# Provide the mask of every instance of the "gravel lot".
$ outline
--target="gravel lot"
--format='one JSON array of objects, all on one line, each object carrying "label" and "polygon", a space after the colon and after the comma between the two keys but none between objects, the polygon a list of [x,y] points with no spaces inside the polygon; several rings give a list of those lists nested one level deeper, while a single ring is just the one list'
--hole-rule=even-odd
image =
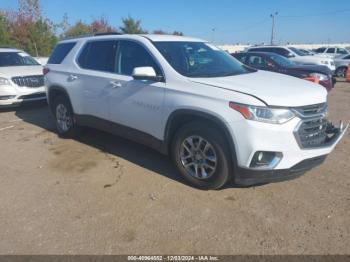
[{"label": "gravel lot", "polygon": [[[212,254],[350,254],[350,131],[323,165],[292,181],[247,188],[237,188],[231,186],[219,191],[201,191],[188,186],[178,176],[170,161],[160,154],[145,147],[96,130],[85,130],[79,140],[66,140],[58,138],[54,131],[52,120],[45,104],[0,111],[0,254]],[[341,119],[350,122],[350,84],[340,82],[329,96],[330,117],[335,123]]]}]

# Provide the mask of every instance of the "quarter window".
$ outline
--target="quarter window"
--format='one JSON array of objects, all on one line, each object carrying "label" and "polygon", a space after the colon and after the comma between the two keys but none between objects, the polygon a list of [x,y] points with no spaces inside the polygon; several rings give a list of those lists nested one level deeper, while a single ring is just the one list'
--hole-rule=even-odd
[{"label": "quarter window", "polygon": [[53,51],[47,63],[50,64],[61,64],[62,62],[75,45],[77,43],[73,42],[68,42],[70,43],[66,43],[58,44]]},{"label": "quarter window", "polygon": [[106,40],[104,41],[98,41],[88,42],[83,49],[78,59],[78,63],[82,68],[86,69],[99,71],[110,72],[112,73],[116,71],[115,68],[115,57],[117,46],[117,42],[113,40]]}]

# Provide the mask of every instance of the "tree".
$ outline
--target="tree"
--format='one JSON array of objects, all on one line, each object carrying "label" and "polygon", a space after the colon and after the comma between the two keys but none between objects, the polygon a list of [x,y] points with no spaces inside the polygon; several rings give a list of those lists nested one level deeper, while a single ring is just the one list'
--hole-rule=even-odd
[{"label": "tree", "polygon": [[136,20],[129,16],[127,17],[129,18],[122,18],[122,20],[123,26],[119,29],[123,32],[121,33],[130,34],[144,34],[148,32],[144,30],[141,27],[141,20]]},{"label": "tree", "polygon": [[41,15],[40,0],[19,0],[19,12],[26,15],[27,17],[31,17],[34,20],[39,20],[41,19]]},{"label": "tree", "polygon": [[12,44],[11,37],[9,31],[9,24],[7,19],[5,15],[5,14],[0,13],[0,45],[5,46],[10,45]]},{"label": "tree", "polygon": [[106,17],[102,17],[98,19],[94,19],[91,24],[91,28],[92,32],[97,33],[101,33],[114,32],[118,31],[115,28],[110,25],[108,19],[104,18]]},{"label": "tree", "polygon": [[178,31],[174,31],[173,34],[174,35],[183,36],[184,34],[182,32]]},{"label": "tree", "polygon": [[58,39],[56,37],[53,23],[48,19],[44,18],[41,13],[40,4],[40,0],[19,0],[19,10],[17,11],[7,12],[6,17],[8,24],[8,31],[10,35],[11,43],[18,48],[22,49],[34,56],[48,56],[53,48],[56,44]]},{"label": "tree", "polygon": [[153,34],[166,35],[172,35],[170,34],[174,35],[183,36],[183,33],[179,31],[175,31],[172,33],[167,32],[160,29],[156,30],[155,31],[154,29]]},{"label": "tree", "polygon": [[155,31],[154,29],[153,34],[165,35],[169,34],[168,33],[160,29],[156,30]]},{"label": "tree", "polygon": [[91,26],[85,23],[80,20],[81,21],[76,22],[76,24],[68,28],[68,30],[63,33],[63,36],[64,38],[81,36],[85,35],[92,34],[92,30]]}]

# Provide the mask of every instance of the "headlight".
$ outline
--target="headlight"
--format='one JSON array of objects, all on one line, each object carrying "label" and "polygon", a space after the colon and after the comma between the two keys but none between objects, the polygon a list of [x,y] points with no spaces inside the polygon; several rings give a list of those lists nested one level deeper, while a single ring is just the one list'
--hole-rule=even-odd
[{"label": "headlight", "polygon": [[328,61],[321,61],[322,64],[328,65]]},{"label": "headlight", "polygon": [[285,123],[295,117],[295,115],[291,110],[283,108],[279,108],[261,107],[249,105],[239,104],[230,101],[229,105],[231,108],[239,112],[247,119],[261,122],[265,122],[275,124],[281,124]]},{"label": "headlight", "polygon": [[0,77],[0,86],[3,85],[11,85],[10,81],[8,79]]},{"label": "headlight", "polygon": [[329,80],[329,77],[327,75],[319,73],[312,73],[311,72],[310,77],[313,77],[319,80],[320,81],[325,81]]}]

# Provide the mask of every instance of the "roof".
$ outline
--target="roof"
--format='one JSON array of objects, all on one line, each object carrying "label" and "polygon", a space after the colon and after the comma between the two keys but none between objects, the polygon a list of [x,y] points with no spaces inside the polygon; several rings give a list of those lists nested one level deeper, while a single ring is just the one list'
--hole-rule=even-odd
[{"label": "roof", "polygon": [[184,36],[170,35],[145,34],[108,34],[110,35],[105,35],[85,36],[79,37],[66,39],[61,42],[69,42],[74,41],[78,39],[81,40],[105,39],[118,38],[122,39],[124,38],[135,39],[146,38],[150,40],[150,41],[159,42],[164,41],[162,42],[171,41],[193,42],[206,42],[206,41],[196,38],[188,37]]},{"label": "roof", "polygon": [[5,47],[7,48],[0,47],[0,52],[23,52],[20,50],[15,48],[11,48],[9,47],[10,48]]},{"label": "roof", "polygon": [[250,46],[249,49],[252,48],[277,48],[275,47],[280,48],[288,48],[288,46],[278,45],[259,45],[255,46]]}]

